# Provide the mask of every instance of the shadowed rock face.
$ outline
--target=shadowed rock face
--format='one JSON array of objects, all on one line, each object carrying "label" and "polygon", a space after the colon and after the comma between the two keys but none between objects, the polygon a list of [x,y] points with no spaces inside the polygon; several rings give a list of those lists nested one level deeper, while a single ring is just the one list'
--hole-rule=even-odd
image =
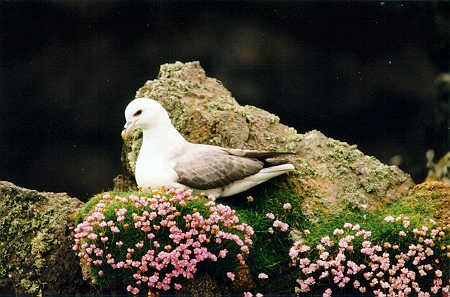
[{"label": "shadowed rock face", "polygon": [[69,197],[66,193],[45,193],[18,187],[8,182],[0,181],[0,293],[31,294],[35,295],[44,293],[71,293],[79,291],[83,284],[79,264],[71,248],[73,241],[73,222],[72,215],[78,211],[83,204],[78,199]]},{"label": "shadowed rock face", "polygon": [[[373,157],[366,156],[355,146],[329,138],[318,131],[311,131],[301,135],[294,129],[281,124],[278,117],[254,106],[241,106],[218,79],[207,77],[199,62],[177,63],[162,65],[157,79],[148,81],[136,92],[136,98],[147,97],[159,101],[169,113],[173,124],[186,139],[195,143],[203,143],[234,148],[291,151],[297,154],[288,158],[295,165],[297,172],[285,177],[280,177],[279,181],[292,188],[300,195],[306,198],[302,206],[304,212],[311,221],[321,215],[338,211],[346,207],[376,209],[386,203],[405,196],[414,184],[409,176],[396,167],[385,165]],[[138,131],[124,143],[122,158],[125,167],[129,173],[133,174],[136,160],[141,144],[142,131]]]}]

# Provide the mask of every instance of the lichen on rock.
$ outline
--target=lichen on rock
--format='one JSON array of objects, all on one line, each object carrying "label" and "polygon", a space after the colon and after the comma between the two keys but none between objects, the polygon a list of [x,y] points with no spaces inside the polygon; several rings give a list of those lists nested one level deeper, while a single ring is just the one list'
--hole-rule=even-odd
[{"label": "lichen on rock", "polygon": [[71,227],[73,227],[73,216],[84,203],[63,193],[45,193],[18,187],[8,182],[0,181],[0,292],[21,294],[25,293],[35,295],[45,293],[72,293],[78,291],[84,284],[81,278],[80,268],[71,247],[73,241]]},{"label": "lichen on rock", "polygon": [[[162,65],[157,79],[147,81],[136,93],[136,98],[147,97],[158,101],[166,108],[175,127],[188,140],[195,143],[203,143],[233,148],[266,150],[289,151],[297,153],[289,159],[295,165],[297,172],[277,179],[285,182],[301,196],[307,196],[302,205],[304,212],[310,220],[317,220],[321,216],[347,208],[376,209],[387,203],[405,196],[414,184],[409,176],[396,167],[383,164],[373,157],[366,156],[355,146],[329,138],[318,131],[311,131],[301,135],[293,128],[282,124],[277,116],[253,106],[241,106],[218,79],[207,77],[199,62],[191,62],[185,63],[177,62]],[[123,148],[122,160],[126,169],[132,175],[140,147],[141,133],[137,131],[133,137],[126,141]]]},{"label": "lichen on rock", "polygon": [[448,152],[435,164],[434,165],[433,160],[429,160],[430,166],[428,174],[427,180],[434,181],[440,181],[445,183],[450,184],[450,152]]}]

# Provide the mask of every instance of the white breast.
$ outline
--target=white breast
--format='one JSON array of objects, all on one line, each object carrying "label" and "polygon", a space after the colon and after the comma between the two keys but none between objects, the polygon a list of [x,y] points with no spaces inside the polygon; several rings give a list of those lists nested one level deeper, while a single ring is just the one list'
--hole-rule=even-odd
[{"label": "white breast", "polygon": [[138,186],[145,187],[159,188],[162,185],[169,187],[176,187],[176,182],[178,178],[177,174],[173,169],[173,165],[171,161],[168,160],[164,154],[159,154],[159,152],[145,150],[141,149],[136,164],[136,169],[135,176]]}]

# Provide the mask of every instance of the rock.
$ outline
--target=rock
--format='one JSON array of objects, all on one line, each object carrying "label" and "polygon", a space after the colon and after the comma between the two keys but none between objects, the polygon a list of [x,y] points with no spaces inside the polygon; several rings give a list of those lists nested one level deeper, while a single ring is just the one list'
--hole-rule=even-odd
[{"label": "rock", "polygon": [[433,151],[429,151],[428,154],[430,154],[428,162],[427,166],[429,167],[429,173],[428,171],[427,181],[440,181],[445,183],[450,184],[450,152],[447,152],[437,163],[433,163],[433,159],[434,155]]},{"label": "rock", "polygon": [[73,242],[73,216],[82,207],[83,203],[77,199],[70,197],[64,193],[45,193],[18,187],[8,182],[0,181],[0,293],[31,294],[35,295],[71,293],[80,291],[84,284],[81,277],[80,267],[77,259],[71,249]]},{"label": "rock", "polygon": [[[292,188],[300,195],[305,197],[302,207],[304,212],[310,220],[315,220],[318,216],[336,212],[347,207],[365,209],[376,209],[384,204],[405,196],[414,184],[409,175],[405,174],[398,167],[385,165],[373,157],[366,156],[354,146],[327,137],[318,131],[311,131],[300,135],[295,129],[281,124],[278,117],[268,112],[253,106],[241,106],[219,80],[207,77],[199,62],[177,63],[162,65],[157,79],[148,81],[136,92],[136,97],[148,97],[159,101],[167,110],[175,127],[191,142],[204,143],[234,148],[289,151],[297,153],[289,158],[296,167],[297,172],[288,176],[279,177],[279,181]],[[124,143],[122,158],[124,166],[131,175],[134,171],[135,164],[141,143],[141,131],[138,131]]]},{"label": "rock", "polygon": [[428,199],[433,205],[433,209],[435,209],[435,213],[433,218],[445,225],[450,226],[450,184],[438,181],[427,181],[417,185],[413,189],[412,196],[416,199],[424,200]]}]

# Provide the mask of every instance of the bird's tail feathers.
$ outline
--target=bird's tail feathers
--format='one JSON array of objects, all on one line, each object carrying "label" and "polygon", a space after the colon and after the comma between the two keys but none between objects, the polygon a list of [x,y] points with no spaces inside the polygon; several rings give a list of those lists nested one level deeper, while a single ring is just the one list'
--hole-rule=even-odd
[{"label": "bird's tail feathers", "polygon": [[236,181],[224,188],[222,196],[230,196],[248,189],[264,182],[272,178],[282,174],[286,173],[295,169],[292,164],[283,164],[280,165],[264,168],[255,174],[238,181]]},{"label": "bird's tail feathers", "polygon": [[285,164],[278,165],[265,168],[262,169],[259,173],[263,174],[276,173],[281,172],[279,171],[286,172],[291,171],[295,169],[293,165],[289,163],[285,163]]}]

